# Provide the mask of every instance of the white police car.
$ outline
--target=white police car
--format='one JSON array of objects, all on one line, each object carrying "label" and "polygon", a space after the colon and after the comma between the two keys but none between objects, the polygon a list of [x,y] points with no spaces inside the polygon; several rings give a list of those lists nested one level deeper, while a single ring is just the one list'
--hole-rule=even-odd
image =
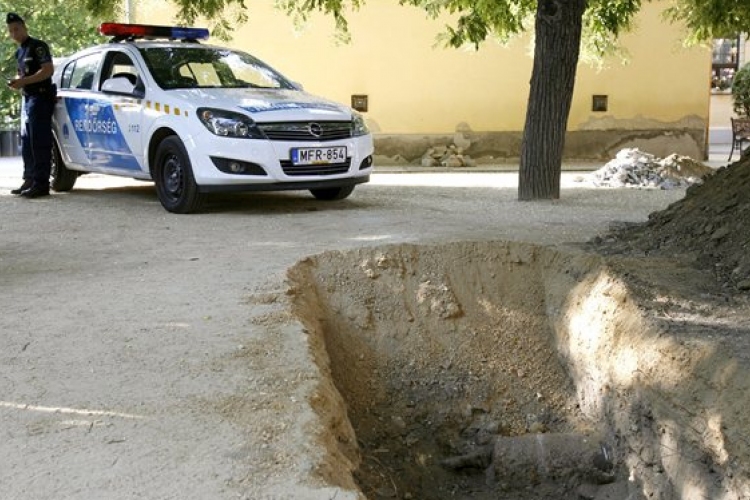
[{"label": "white police car", "polygon": [[55,71],[58,99],[53,120],[53,162],[51,186],[56,191],[70,191],[81,172],[98,172],[154,181],[160,203],[170,212],[187,213],[197,209],[208,192],[308,189],[319,200],[345,199],[357,184],[367,182],[372,170],[373,140],[361,116],[348,107],[308,94],[261,61],[243,52],[198,43],[209,36],[206,29],[106,23],[100,26],[100,33],[113,37],[110,43],[86,49],[67,58]]}]

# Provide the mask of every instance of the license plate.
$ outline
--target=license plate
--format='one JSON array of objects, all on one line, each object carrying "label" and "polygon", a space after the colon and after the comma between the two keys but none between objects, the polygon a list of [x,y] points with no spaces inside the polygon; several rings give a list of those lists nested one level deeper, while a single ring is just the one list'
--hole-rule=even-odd
[{"label": "license plate", "polygon": [[291,160],[294,165],[303,165],[322,164],[341,163],[345,162],[347,157],[347,146],[341,146],[339,147],[315,148],[295,148],[291,149]]}]

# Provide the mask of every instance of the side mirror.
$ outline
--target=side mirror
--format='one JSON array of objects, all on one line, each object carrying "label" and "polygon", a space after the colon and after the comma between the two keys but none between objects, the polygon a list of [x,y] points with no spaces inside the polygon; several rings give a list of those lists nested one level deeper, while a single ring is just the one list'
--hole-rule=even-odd
[{"label": "side mirror", "polygon": [[292,81],[294,82],[289,82],[291,83],[293,88],[298,91],[303,91],[304,89],[303,85],[301,83]]},{"label": "side mirror", "polygon": [[136,95],[136,86],[128,77],[122,76],[117,76],[107,80],[102,84],[101,89],[103,92],[128,95]]}]

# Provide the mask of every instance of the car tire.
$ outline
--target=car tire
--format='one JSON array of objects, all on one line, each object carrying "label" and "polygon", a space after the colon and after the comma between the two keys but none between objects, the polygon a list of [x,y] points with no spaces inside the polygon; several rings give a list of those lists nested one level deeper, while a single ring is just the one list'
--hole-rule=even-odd
[{"label": "car tire", "polygon": [[66,192],[72,190],[79,175],[78,172],[68,169],[65,165],[57,142],[53,140],[51,156],[50,181],[50,188],[57,192]]},{"label": "car tire", "polygon": [[171,136],[164,139],[158,147],[155,157],[153,176],[159,200],[166,210],[173,213],[184,214],[192,212],[200,208],[204,196],[200,193],[193,174],[190,159],[181,140],[175,136]]},{"label": "car tire", "polygon": [[348,197],[354,190],[354,185],[336,188],[311,189],[310,191],[317,200],[330,201],[342,200]]}]

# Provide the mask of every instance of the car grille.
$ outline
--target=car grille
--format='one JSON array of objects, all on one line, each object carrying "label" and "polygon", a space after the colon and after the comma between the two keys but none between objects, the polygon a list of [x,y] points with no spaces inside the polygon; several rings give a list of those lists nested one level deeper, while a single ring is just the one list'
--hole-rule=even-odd
[{"label": "car grille", "polygon": [[295,165],[289,160],[285,160],[281,161],[281,166],[284,173],[289,176],[321,176],[342,174],[348,172],[351,164],[351,157],[346,162],[342,163],[330,164],[306,165]]},{"label": "car grille", "polygon": [[351,122],[343,122],[339,121],[333,122],[289,122],[267,123],[258,123],[257,125],[260,129],[270,140],[281,141],[317,141],[315,142],[339,140],[352,137],[352,126]]}]

